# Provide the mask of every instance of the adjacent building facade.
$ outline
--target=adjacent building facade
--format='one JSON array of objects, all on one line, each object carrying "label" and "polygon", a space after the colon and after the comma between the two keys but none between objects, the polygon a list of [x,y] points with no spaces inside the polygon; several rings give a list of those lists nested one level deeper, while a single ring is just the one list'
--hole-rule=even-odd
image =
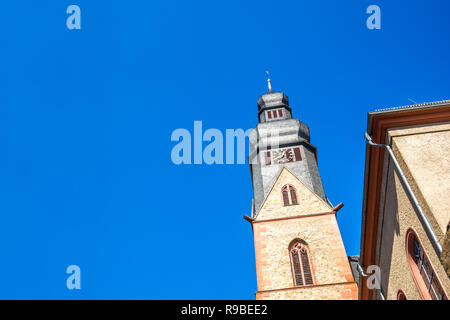
[{"label": "adjacent building facade", "polygon": [[372,112],[368,116],[368,124],[363,204],[360,264],[366,268],[371,265],[380,266],[380,290],[368,288],[367,281],[360,281],[359,299],[443,299],[447,300],[450,294],[449,258],[450,184],[450,100]]}]

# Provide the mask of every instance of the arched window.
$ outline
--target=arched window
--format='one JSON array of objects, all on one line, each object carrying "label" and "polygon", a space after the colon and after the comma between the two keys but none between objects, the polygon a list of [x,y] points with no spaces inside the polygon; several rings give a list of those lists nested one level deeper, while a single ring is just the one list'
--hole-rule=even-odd
[{"label": "arched window", "polygon": [[295,188],[291,185],[286,185],[282,188],[282,192],[283,204],[285,206],[296,205],[298,204],[296,192]]},{"label": "arched window", "polygon": [[313,285],[314,283],[308,248],[305,242],[299,239],[297,239],[290,243],[289,249],[291,261],[291,265],[294,281],[295,286],[302,286]]},{"label": "arched window", "polygon": [[406,242],[407,258],[414,281],[422,298],[428,300],[448,300],[448,299],[432,266],[416,233],[411,229],[409,229],[406,235]]},{"label": "arched window", "polygon": [[399,290],[397,294],[397,300],[407,300],[406,296],[402,290]]}]

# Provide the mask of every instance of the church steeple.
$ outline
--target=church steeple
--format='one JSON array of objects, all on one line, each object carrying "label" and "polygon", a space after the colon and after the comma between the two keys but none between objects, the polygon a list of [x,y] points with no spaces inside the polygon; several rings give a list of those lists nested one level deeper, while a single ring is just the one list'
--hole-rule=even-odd
[{"label": "church steeple", "polygon": [[315,147],[310,144],[310,131],[308,126],[299,120],[292,117],[292,110],[290,106],[288,97],[283,92],[271,92],[261,95],[257,102],[259,123],[250,137],[250,142],[255,149],[250,155],[250,161],[254,191],[254,210],[258,210],[274,182],[282,166],[288,167],[306,185],[326,202],[326,198],[317,166],[317,152]]},{"label": "church steeple", "polygon": [[308,126],[297,119],[293,118],[288,97],[281,92],[274,92],[268,79],[268,92],[258,99],[258,111],[259,123],[250,135],[250,143],[253,149],[249,157],[254,193],[252,216],[245,219],[252,223],[254,238],[258,290],[256,294],[256,299],[357,299],[358,291],[351,272],[335,216],[336,212],[342,205],[333,208],[325,196],[317,164],[317,150],[310,142],[310,132]]}]

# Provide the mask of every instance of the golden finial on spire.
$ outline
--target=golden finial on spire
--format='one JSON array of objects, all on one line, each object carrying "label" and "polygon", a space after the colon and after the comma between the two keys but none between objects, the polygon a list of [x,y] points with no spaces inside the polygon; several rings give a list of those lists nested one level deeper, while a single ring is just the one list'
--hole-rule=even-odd
[{"label": "golden finial on spire", "polygon": [[268,78],[267,80],[268,84],[268,93],[273,93],[273,90],[272,89],[270,76],[268,71],[266,69],[266,73]]}]

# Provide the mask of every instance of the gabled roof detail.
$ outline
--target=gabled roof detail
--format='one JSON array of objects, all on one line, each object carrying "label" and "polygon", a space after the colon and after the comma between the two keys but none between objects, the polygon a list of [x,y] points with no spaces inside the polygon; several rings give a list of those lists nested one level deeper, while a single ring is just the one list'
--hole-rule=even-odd
[{"label": "gabled roof detail", "polygon": [[[260,208],[254,217],[255,221],[259,219],[260,220],[279,218],[312,214],[332,212],[333,208],[328,204],[319,196],[307,186],[290,170],[286,166],[282,166],[270,190],[264,200]],[[293,205],[284,207],[282,201],[281,188],[287,184],[291,185],[296,189],[298,202],[298,205]]]},{"label": "gabled roof detail", "polygon": [[450,100],[440,100],[442,101],[430,102],[413,104],[413,105],[402,106],[394,107],[387,108],[377,109],[373,112],[368,113],[370,114],[386,112],[390,112],[398,110],[411,109],[420,109],[429,107],[433,107],[443,105],[450,104]]}]

